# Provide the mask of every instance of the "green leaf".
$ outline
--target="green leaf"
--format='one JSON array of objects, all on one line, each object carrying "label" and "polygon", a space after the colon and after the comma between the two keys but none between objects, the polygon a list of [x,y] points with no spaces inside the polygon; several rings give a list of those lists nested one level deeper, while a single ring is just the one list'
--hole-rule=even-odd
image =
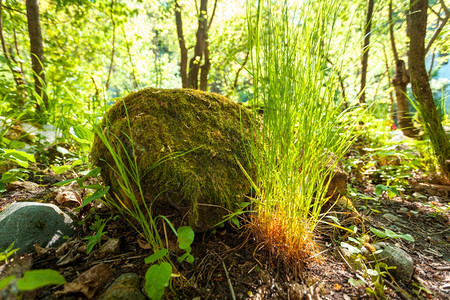
[{"label": "green leaf", "polygon": [[403,234],[401,235],[400,236],[400,237],[410,242],[414,242],[414,238],[409,234]]},{"label": "green leaf", "polygon": [[171,277],[172,271],[172,266],[168,262],[164,262],[158,265],[152,265],[147,271],[145,275],[146,280],[144,289],[148,297],[153,300],[157,300],[161,299],[164,293],[165,287],[169,286],[169,281]]},{"label": "green leaf", "polygon": [[9,283],[11,283],[16,277],[13,275],[12,274],[11,276],[4,278],[0,280],[0,290],[1,290],[9,285]]},{"label": "green leaf", "polygon": [[334,221],[335,224],[340,225],[341,225],[338,218],[334,216],[327,216],[325,217],[329,218]]},{"label": "green leaf", "polygon": [[13,149],[3,149],[4,152],[3,157],[5,159],[10,159],[18,164],[22,167],[24,168],[28,168],[28,161],[35,162],[35,160],[34,155],[27,153],[26,152]]},{"label": "green leaf", "polygon": [[238,228],[240,228],[240,223],[238,219],[239,218],[233,217],[229,220]]},{"label": "green leaf", "polygon": [[162,248],[151,255],[145,259],[145,263],[148,264],[152,264],[155,262],[168,254],[168,250],[166,248]]},{"label": "green leaf", "polygon": [[193,263],[194,261],[194,256],[193,256],[190,254],[188,254],[187,258],[186,256],[186,261],[189,263]]},{"label": "green leaf", "polygon": [[2,55],[0,55],[0,62],[7,64],[8,63],[8,59],[4,58],[6,57]]},{"label": "green leaf", "polygon": [[81,208],[87,205],[93,201],[101,198],[109,191],[110,187],[108,186],[103,189],[104,190],[99,190],[95,191],[92,195],[87,198],[83,199],[82,204],[80,208]]},{"label": "green leaf", "polygon": [[19,180],[28,178],[28,175],[23,171],[27,171],[26,170],[20,169],[11,169],[1,175],[1,181],[5,183],[10,183]]},{"label": "green leaf", "polygon": [[84,177],[82,178],[92,177],[96,177],[100,174],[101,168],[99,167],[96,168],[91,170],[88,170],[80,172],[80,176],[81,175]]},{"label": "green leaf", "polygon": [[367,274],[371,275],[372,276],[377,276],[379,273],[375,270],[371,269],[367,269]]},{"label": "green leaf", "polygon": [[358,254],[362,251],[361,250],[347,243],[343,242],[341,242],[341,247],[348,249],[351,254]]},{"label": "green leaf", "polygon": [[80,143],[90,145],[93,139],[93,132],[89,130],[84,127],[80,126],[74,126],[69,129],[69,131],[74,139]]},{"label": "green leaf", "polygon": [[351,285],[356,287],[361,286],[365,286],[365,285],[364,281],[360,280],[356,280],[352,278],[351,277],[348,281]]},{"label": "green leaf", "polygon": [[378,237],[381,238],[386,238],[387,236],[387,234],[386,233],[379,230],[375,228],[371,227],[370,230],[370,231]]},{"label": "green leaf", "polygon": [[58,146],[57,146],[56,150],[63,155],[68,155],[73,154],[70,151],[65,148]]},{"label": "green leaf", "polygon": [[33,154],[26,153],[26,152],[13,149],[3,149],[4,153],[9,155],[25,161],[27,160],[32,162],[36,162]]},{"label": "green leaf", "polygon": [[66,283],[64,277],[54,270],[48,269],[44,269],[42,270],[31,270],[25,272],[23,278],[20,278],[16,283],[18,289],[22,291],[30,291],[49,285],[57,285]]},{"label": "green leaf", "polygon": [[78,160],[73,161],[71,165],[72,169],[74,167],[82,164],[82,161],[80,159],[76,159]]},{"label": "green leaf", "polygon": [[396,233],[391,230],[387,229],[385,229],[385,234],[386,232],[387,237],[392,238],[399,238],[400,236]]},{"label": "green leaf", "polygon": [[54,173],[58,175],[63,173],[69,170],[70,168],[71,170],[71,165],[67,165],[59,166],[50,165],[50,166],[54,172]]},{"label": "green leaf", "polygon": [[76,180],[76,178],[72,178],[74,179],[69,179],[64,181],[58,182],[52,185],[57,186],[63,186],[68,184]]},{"label": "green leaf", "polygon": [[244,208],[248,206],[249,204],[250,206],[250,202],[241,202],[243,203],[239,203],[238,205],[240,208]]},{"label": "green leaf", "polygon": [[195,234],[191,227],[189,226],[183,226],[179,228],[177,232],[178,234],[178,240],[177,238],[179,248],[184,250],[188,249],[194,240]]},{"label": "green leaf", "polygon": [[384,185],[380,184],[375,187],[375,193],[377,197],[380,197],[383,192],[388,190],[388,187]]}]

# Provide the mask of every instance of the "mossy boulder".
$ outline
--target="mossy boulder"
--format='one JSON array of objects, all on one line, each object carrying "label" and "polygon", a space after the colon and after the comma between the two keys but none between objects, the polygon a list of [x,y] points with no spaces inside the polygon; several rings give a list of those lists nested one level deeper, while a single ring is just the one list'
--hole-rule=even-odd
[{"label": "mossy boulder", "polygon": [[[249,144],[247,140],[251,135],[251,122],[248,109],[221,95],[186,89],[155,89],[149,88],[131,94],[115,103],[106,114],[102,129],[111,143],[121,156],[123,161],[127,162],[127,154],[131,159],[136,159],[145,199],[138,199],[151,205],[153,217],[160,214],[167,216],[175,225],[188,224],[198,231],[210,229],[236,208],[236,204],[242,202],[250,190],[250,184],[239,164],[250,174],[254,173],[249,161]],[[111,186],[110,191],[119,196],[126,205],[131,205],[121,191],[115,165],[113,158],[100,138],[96,135],[91,152],[91,157],[94,164],[102,168],[101,174],[105,184]],[[131,142],[128,137],[133,138],[134,150]]]}]

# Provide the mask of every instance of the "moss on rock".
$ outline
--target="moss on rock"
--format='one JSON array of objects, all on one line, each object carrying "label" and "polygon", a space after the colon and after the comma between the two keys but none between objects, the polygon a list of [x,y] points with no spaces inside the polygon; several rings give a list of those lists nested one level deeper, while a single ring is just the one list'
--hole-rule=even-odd
[{"label": "moss on rock", "polygon": [[[129,155],[136,158],[140,174],[145,174],[141,181],[147,203],[152,204],[152,215],[162,214],[183,221],[178,223],[187,223],[199,231],[209,229],[235,208],[235,204],[243,201],[250,188],[250,183],[238,165],[237,160],[252,174],[248,156],[249,147],[245,137],[251,137],[251,121],[245,108],[223,96],[217,94],[185,89],[173,89],[169,90],[149,88],[133,93],[119,101],[107,112],[106,118],[110,124],[107,134],[125,162],[127,160],[114,135],[122,142]],[[96,136],[91,151],[91,157],[94,164],[102,168],[102,176],[106,185],[111,185],[111,191],[120,195],[119,180],[114,172],[114,162],[100,138]],[[186,153],[154,167],[157,162],[177,152]],[[130,142],[125,134],[130,135],[134,141],[135,153],[132,153]],[[128,127],[127,114],[131,127],[131,133]]]}]

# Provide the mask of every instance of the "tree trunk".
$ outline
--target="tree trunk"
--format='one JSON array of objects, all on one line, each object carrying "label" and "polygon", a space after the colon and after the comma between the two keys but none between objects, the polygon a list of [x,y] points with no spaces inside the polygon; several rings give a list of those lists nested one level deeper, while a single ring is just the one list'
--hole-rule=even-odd
[{"label": "tree trunk", "polygon": [[399,127],[406,136],[415,138],[418,134],[418,130],[414,126],[411,115],[409,111],[409,103],[407,97],[407,86],[410,81],[410,78],[406,69],[405,62],[402,60],[398,60],[396,63],[396,67],[394,77],[392,81],[395,89],[396,98],[397,106],[397,115]]},{"label": "tree trunk", "polygon": [[181,8],[178,3],[178,1],[175,1],[175,12],[177,32],[177,36],[178,38],[181,56],[180,61],[180,74],[182,81],[182,85],[183,89],[188,87],[187,66],[188,56],[188,52],[186,47],[185,42],[183,31],[183,26],[181,12]]},{"label": "tree trunk", "polygon": [[204,57],[205,55],[204,63],[201,67],[200,80],[200,90],[206,91],[207,89],[207,79],[210,69],[211,64],[209,54],[209,45],[207,32],[205,32],[205,40]]},{"label": "tree trunk", "polygon": [[390,0],[389,5],[389,28],[391,45],[396,65],[394,77],[392,81],[395,89],[397,108],[397,114],[398,126],[402,131],[404,135],[409,137],[416,138],[418,134],[418,130],[414,126],[409,109],[409,103],[406,94],[408,84],[410,80],[406,66],[404,61],[400,59],[396,48],[393,25],[393,17],[392,0]]},{"label": "tree trunk", "polygon": [[429,137],[438,162],[445,176],[450,177],[450,141],[443,128],[441,122],[441,118],[436,108],[429,82],[428,75],[425,66],[425,55],[426,53],[425,42],[427,23],[427,14],[428,0],[410,0],[410,22],[408,29],[410,40],[409,65],[412,88],[422,119],[425,131]]},{"label": "tree trunk", "polygon": [[[196,36],[196,44],[194,50],[194,56],[191,58],[189,66],[188,86],[189,88],[198,89],[199,87],[199,77],[200,64],[204,56],[207,49],[206,44],[206,37],[208,23],[207,22],[207,0],[201,0],[200,5],[200,10],[198,20],[198,28]],[[209,54],[208,57],[209,60]]]},{"label": "tree trunk", "polygon": [[373,12],[374,4],[374,0],[369,0],[368,6],[367,17],[365,27],[365,31],[364,42],[362,62],[361,77],[360,103],[366,103],[365,96],[366,80],[368,63],[369,51],[370,39],[371,31],[371,27]]},{"label": "tree trunk", "polygon": [[[26,4],[28,27],[30,42],[32,65],[36,93],[40,98],[46,109],[48,109],[48,99],[45,90],[46,80],[45,82],[44,64],[43,47],[43,43],[40,23],[39,8],[39,0],[26,0]],[[42,112],[42,108],[38,101],[36,103],[36,107],[38,112]]]}]

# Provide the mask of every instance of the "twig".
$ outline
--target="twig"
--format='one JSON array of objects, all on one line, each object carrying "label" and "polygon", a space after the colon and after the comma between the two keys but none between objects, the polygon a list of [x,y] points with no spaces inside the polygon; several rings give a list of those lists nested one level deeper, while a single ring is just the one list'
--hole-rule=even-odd
[{"label": "twig", "polygon": [[388,280],[384,280],[384,283],[387,285],[399,295],[400,297],[401,298],[405,300],[410,300],[410,298],[408,297],[406,292],[399,287],[395,286],[390,282]]},{"label": "twig", "polygon": [[232,299],[235,300],[236,300],[236,299],[233,287],[225,264],[224,261],[222,261],[223,267],[226,275],[230,290]]}]

